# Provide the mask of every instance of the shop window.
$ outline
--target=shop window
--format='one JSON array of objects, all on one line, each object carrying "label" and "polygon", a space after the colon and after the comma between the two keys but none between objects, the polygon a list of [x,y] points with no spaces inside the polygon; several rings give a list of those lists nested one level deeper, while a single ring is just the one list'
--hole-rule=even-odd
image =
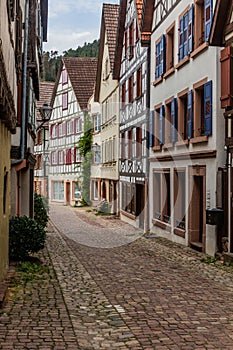
[{"label": "shop window", "polygon": [[170,202],[171,198],[170,181],[170,170],[168,169],[162,170],[164,171],[159,170],[154,172],[153,184],[154,186],[153,192],[154,194],[154,203],[153,201],[154,209],[154,218],[167,223],[170,223],[171,210],[171,206]]}]

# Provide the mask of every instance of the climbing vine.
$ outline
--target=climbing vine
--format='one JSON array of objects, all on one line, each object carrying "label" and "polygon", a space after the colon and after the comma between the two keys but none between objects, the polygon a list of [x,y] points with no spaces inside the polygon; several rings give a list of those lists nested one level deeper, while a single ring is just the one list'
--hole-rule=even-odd
[{"label": "climbing vine", "polygon": [[80,152],[80,154],[82,158],[82,167],[81,171],[82,175],[82,194],[83,202],[89,205],[91,203],[90,196],[90,186],[91,170],[92,154],[91,150],[92,146],[92,133],[93,129],[91,117],[88,113],[84,115],[84,135],[80,138],[78,142],[78,146],[77,146]]}]

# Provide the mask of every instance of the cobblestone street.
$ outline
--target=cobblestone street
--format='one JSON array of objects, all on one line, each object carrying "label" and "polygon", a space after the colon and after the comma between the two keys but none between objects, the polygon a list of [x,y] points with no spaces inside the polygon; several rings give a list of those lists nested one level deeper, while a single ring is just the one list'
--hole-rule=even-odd
[{"label": "cobblestone street", "polygon": [[51,206],[50,215],[52,223],[48,227],[47,247],[38,255],[48,269],[44,275],[20,285],[11,284],[5,304],[0,313],[0,349],[108,349],[112,350],[135,349],[178,349],[233,349],[233,279],[227,268],[214,266],[200,261],[206,256],[202,254],[159,238],[145,239],[139,231],[116,219],[108,219],[104,217],[97,217],[83,209],[60,206]]}]

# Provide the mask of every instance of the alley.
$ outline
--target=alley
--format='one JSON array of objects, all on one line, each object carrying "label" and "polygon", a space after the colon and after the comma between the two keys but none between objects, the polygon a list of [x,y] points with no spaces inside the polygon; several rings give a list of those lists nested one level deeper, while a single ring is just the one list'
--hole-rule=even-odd
[{"label": "alley", "polygon": [[147,239],[141,236],[141,232],[115,219],[108,219],[104,217],[97,217],[83,209],[57,206],[51,206],[50,215],[52,222],[48,229],[47,248],[39,256],[49,268],[47,279],[38,279],[36,283],[29,283],[23,288],[11,288],[6,304],[0,312],[0,349],[109,349],[113,350],[138,349],[233,349],[233,280],[230,273],[202,262],[204,255],[159,238]]}]

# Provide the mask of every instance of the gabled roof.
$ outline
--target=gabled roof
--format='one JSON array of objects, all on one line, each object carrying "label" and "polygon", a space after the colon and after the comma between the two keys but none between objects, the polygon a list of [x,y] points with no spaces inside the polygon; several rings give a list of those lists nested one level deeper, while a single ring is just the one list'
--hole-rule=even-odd
[{"label": "gabled roof", "polygon": [[233,1],[231,0],[217,0],[213,19],[212,24],[209,40],[210,45],[217,46],[224,46],[225,44],[225,29],[227,25],[229,20],[229,16],[231,16],[231,12]]},{"label": "gabled roof", "polygon": [[87,109],[89,99],[93,93],[95,85],[96,79],[97,63],[97,59],[95,58],[67,57],[63,57],[61,65],[58,73],[57,80],[54,86],[52,100],[51,104],[53,105],[55,98],[63,66],[64,65],[66,69],[71,83],[76,97],[81,109]]},{"label": "gabled roof", "polygon": [[106,32],[109,53],[110,65],[111,71],[113,71],[114,66],[115,52],[117,37],[118,22],[119,12],[119,5],[107,4],[103,4],[102,15],[100,35],[100,42],[98,59],[97,70],[97,78],[95,90],[95,101],[99,101],[99,93],[101,80],[101,76],[103,61],[103,56],[105,41],[105,34]]},{"label": "gabled roof", "polygon": [[37,121],[39,121],[41,120],[41,116],[39,112],[39,108],[43,106],[43,104],[47,104],[51,106],[52,97],[54,86],[54,82],[40,82],[39,89],[40,89],[39,100],[36,104],[37,110]]},{"label": "gabled roof", "polygon": [[[121,0],[120,3],[119,18],[118,25],[118,29],[117,42],[115,54],[115,61],[113,75],[114,79],[119,79],[120,71],[121,59],[122,55],[123,43],[124,36],[125,24],[127,5],[127,0]],[[140,31],[142,18],[143,16],[143,9],[145,0],[134,0],[137,14],[138,25]]]}]

